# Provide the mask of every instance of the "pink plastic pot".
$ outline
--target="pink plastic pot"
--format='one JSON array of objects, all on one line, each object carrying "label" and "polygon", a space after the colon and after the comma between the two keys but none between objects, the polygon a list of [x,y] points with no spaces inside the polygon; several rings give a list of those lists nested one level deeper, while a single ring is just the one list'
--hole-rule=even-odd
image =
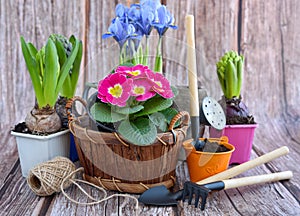
[{"label": "pink plastic pot", "polygon": [[218,138],[222,136],[227,136],[228,138],[230,143],[235,147],[235,151],[233,152],[229,163],[232,164],[236,163],[240,164],[250,160],[250,158],[252,147],[254,136],[255,129],[257,126],[257,124],[247,124],[243,125],[226,125],[224,129],[220,131],[215,129],[211,127],[210,130],[210,137],[213,138]]}]

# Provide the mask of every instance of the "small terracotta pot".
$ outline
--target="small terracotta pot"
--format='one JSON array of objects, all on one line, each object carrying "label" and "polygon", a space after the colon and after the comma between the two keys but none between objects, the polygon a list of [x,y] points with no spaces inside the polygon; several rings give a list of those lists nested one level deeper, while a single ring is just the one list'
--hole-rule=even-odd
[{"label": "small terracotta pot", "polygon": [[[211,142],[218,142],[220,146],[221,144],[230,150],[226,152],[215,153],[196,151],[192,143],[192,138],[184,142],[183,145],[186,152],[188,169],[189,169],[190,179],[192,182],[196,182],[218,173],[223,171],[227,169],[229,164],[230,159],[233,151],[236,150],[234,146],[228,143],[228,137],[224,136],[220,138],[213,138],[207,139]],[[204,138],[200,138],[199,140],[204,140]]]}]

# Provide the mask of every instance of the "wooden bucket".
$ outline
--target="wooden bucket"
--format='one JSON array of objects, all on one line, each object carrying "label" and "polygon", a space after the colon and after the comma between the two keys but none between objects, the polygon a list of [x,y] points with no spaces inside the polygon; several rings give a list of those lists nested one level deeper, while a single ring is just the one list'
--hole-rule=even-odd
[{"label": "wooden bucket", "polygon": [[[72,113],[72,107],[76,101],[81,102],[86,108],[86,103],[81,97],[74,97],[68,101],[66,108],[69,116],[69,127],[74,136],[76,147],[81,165],[85,168],[83,178],[88,181],[100,186],[108,190],[116,190],[121,192],[136,193],[141,193],[154,186],[164,185],[168,188],[172,187],[175,182],[175,170],[179,154],[189,123],[190,117],[188,112],[184,111],[179,112],[172,120],[169,127],[169,132],[158,134],[156,142],[148,146],[140,146],[125,142],[118,133],[99,132],[91,119],[86,114],[75,117]],[[174,125],[179,120],[181,120],[180,127],[173,129]]]}]

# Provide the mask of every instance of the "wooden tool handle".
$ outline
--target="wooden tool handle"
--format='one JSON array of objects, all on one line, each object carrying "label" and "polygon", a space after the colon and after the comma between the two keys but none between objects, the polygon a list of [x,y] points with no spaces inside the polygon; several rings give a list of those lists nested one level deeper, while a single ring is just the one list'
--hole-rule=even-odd
[{"label": "wooden tool handle", "polygon": [[[195,49],[195,42],[194,21],[194,16],[192,15],[187,15],[186,18],[186,27],[187,47],[187,57],[188,75],[190,94],[190,115],[191,117],[195,116],[199,116],[199,104],[198,93],[197,72],[196,54]],[[199,125],[199,122],[196,123]]]},{"label": "wooden tool handle", "polygon": [[274,159],[284,155],[288,154],[289,150],[288,147],[284,146],[282,147],[277,149],[273,151],[256,158],[252,160],[239,165],[212,176],[205,179],[197,182],[197,184],[204,184],[212,182],[219,181],[231,178],[248,170],[259,165],[266,163],[273,160]]},{"label": "wooden tool handle", "polygon": [[240,178],[234,179],[223,180],[224,184],[224,189],[236,188],[238,187],[247,186],[255,184],[270,182],[278,181],[282,180],[286,180],[292,178],[293,174],[291,171],[283,171],[285,172],[281,172],[268,174],[253,176]]}]

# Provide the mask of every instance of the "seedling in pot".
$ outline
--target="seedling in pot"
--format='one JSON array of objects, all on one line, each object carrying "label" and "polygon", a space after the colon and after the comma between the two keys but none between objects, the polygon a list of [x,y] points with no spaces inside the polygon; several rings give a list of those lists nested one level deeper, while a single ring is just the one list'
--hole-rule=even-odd
[{"label": "seedling in pot", "polygon": [[224,96],[222,100],[225,102],[226,106],[225,110],[227,123],[228,125],[233,124],[255,124],[253,116],[251,116],[247,107],[242,101],[241,95],[241,91],[243,78],[244,56],[239,54],[234,51],[229,51],[222,56],[217,64],[216,63],[217,69],[217,73],[218,77]]},{"label": "seedling in pot", "polygon": [[[79,40],[74,38],[73,43],[73,49],[67,58],[65,52],[59,48],[58,43],[55,43],[50,36],[46,44],[46,45],[39,50],[37,50],[31,42],[27,43],[22,36],[21,39],[21,46],[26,65],[29,72],[36,98],[36,104],[32,110],[27,115],[25,122],[30,131],[33,131],[37,133],[52,133],[61,129],[61,122],[59,117],[54,108],[56,102],[59,94],[62,88],[79,50],[80,42]],[[64,60],[60,59],[64,54]]]}]

